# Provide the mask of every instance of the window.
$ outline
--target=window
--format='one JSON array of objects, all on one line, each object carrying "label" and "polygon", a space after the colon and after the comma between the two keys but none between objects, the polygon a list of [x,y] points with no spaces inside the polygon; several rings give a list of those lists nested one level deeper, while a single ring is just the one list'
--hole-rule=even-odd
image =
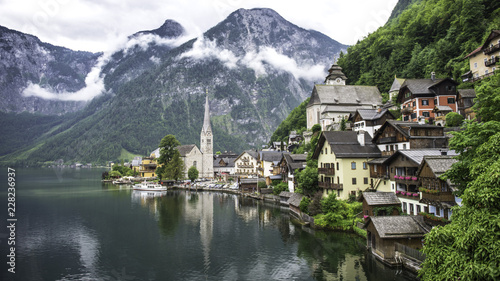
[{"label": "window", "polygon": [[430,116],[429,112],[424,112],[422,113],[424,117],[430,117]]},{"label": "window", "polygon": [[414,214],[414,204],[409,204],[410,212],[410,214]]},{"label": "window", "polygon": [[356,178],[352,178],[352,184],[355,185],[356,185]]},{"label": "window", "polygon": [[352,162],[351,164],[351,168],[352,170],[356,170],[356,162]]},{"label": "window", "polygon": [[395,145],[395,149],[397,152],[398,148],[398,144]]},{"label": "window", "polygon": [[474,68],[477,68],[477,63],[478,62],[474,63]]},{"label": "window", "polygon": [[374,172],[377,172],[377,169],[378,165],[374,165],[373,168],[374,166]]},{"label": "window", "polygon": [[408,148],[407,147],[406,144],[403,144],[403,148],[404,150]]},{"label": "window", "polygon": [[413,100],[412,106],[415,107],[416,106],[416,102],[414,101]]},{"label": "window", "polygon": [[336,166],[338,172],[339,169],[339,163],[337,161]]},{"label": "window", "polygon": [[191,166],[197,167],[197,162],[195,161],[193,161],[193,165]]},{"label": "window", "polygon": [[421,100],[422,105],[424,106],[425,105],[429,105],[429,101],[427,100]]},{"label": "window", "polygon": [[416,114],[417,113],[412,113],[411,115],[411,119],[415,119],[417,117]]},{"label": "window", "polygon": [[447,99],[448,103],[448,104],[452,104],[455,103],[455,98],[449,98]]},{"label": "window", "polygon": [[366,169],[364,170],[368,169],[367,162],[363,162],[363,169]]},{"label": "window", "polygon": [[364,177],[364,184],[368,184],[368,178],[366,177]]},{"label": "window", "polygon": [[488,69],[486,69],[485,72],[485,74],[488,74]]},{"label": "window", "polygon": [[416,207],[417,211],[417,214],[421,212],[421,205],[417,205]]}]

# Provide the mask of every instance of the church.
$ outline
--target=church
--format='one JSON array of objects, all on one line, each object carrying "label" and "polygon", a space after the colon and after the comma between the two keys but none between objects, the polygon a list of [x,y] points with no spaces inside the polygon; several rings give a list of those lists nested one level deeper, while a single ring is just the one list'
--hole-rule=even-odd
[{"label": "church", "polygon": [[335,130],[339,130],[341,121],[343,119],[347,120],[351,114],[353,115],[357,109],[372,109],[382,107],[382,97],[377,87],[373,86],[346,85],[347,76],[342,71],[341,67],[334,63],[330,68],[327,76],[323,84],[315,84],[308,105],[306,106],[307,122],[307,129],[311,129],[316,124],[321,124],[322,131]]},{"label": "church", "polygon": [[195,166],[199,172],[199,178],[214,178],[213,157],[214,156],[213,149],[213,135],[210,120],[210,113],[208,95],[206,97],[204,119],[203,125],[200,136],[200,149],[194,144],[186,145],[182,145],[177,148],[184,163],[184,173],[187,178],[187,171],[193,166]]}]

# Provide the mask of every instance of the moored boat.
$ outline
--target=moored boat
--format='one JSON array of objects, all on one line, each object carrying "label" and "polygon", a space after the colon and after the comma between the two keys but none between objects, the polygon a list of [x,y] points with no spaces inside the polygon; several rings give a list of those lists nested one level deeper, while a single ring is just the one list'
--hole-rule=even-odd
[{"label": "moored boat", "polygon": [[158,183],[152,182],[143,182],[133,186],[134,191],[135,190],[148,191],[166,191],[167,189],[167,187],[162,185]]}]

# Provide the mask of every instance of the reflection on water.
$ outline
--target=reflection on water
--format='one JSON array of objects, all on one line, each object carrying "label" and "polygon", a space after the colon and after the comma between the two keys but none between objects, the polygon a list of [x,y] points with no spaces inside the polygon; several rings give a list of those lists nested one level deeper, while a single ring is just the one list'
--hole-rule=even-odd
[{"label": "reflection on water", "polygon": [[[413,276],[397,274],[396,270],[389,269],[365,253],[363,240],[350,234],[317,232],[292,224],[287,210],[276,205],[234,195],[218,193],[181,191],[171,190],[164,192],[133,191],[130,187],[101,184],[99,170],[78,171],[76,175],[66,170],[62,179],[49,170],[26,169],[19,176],[19,191],[16,195],[19,216],[16,231],[18,244],[16,268],[20,269],[13,280],[413,280]],[[1,273],[0,280],[12,280],[5,271]],[[6,252],[6,243],[0,243],[1,254]],[[6,200],[6,194],[0,192],[1,200]]]}]

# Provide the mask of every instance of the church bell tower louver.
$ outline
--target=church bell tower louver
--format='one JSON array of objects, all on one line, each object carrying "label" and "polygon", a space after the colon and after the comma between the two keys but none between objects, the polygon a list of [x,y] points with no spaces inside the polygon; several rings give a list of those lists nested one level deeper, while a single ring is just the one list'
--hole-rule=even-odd
[{"label": "church bell tower louver", "polygon": [[201,131],[200,138],[200,149],[203,155],[202,169],[200,172],[200,177],[211,178],[214,176],[213,161],[213,135],[211,126],[210,121],[210,113],[208,95],[208,91],[206,94],[205,110],[203,126]]}]

